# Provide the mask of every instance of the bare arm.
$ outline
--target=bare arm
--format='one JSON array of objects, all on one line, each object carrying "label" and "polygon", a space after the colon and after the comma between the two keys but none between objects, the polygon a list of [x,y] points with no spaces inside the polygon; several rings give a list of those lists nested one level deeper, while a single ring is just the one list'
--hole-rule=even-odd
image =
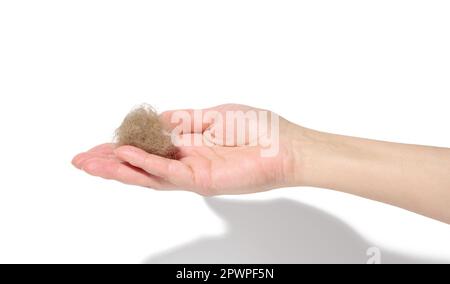
[{"label": "bare arm", "polygon": [[292,126],[292,138],[296,162],[293,184],[298,185],[311,186],[336,190],[395,205],[445,222],[450,223],[450,149],[433,147],[401,144],[384,142],[324,133],[302,128],[298,126]]}]

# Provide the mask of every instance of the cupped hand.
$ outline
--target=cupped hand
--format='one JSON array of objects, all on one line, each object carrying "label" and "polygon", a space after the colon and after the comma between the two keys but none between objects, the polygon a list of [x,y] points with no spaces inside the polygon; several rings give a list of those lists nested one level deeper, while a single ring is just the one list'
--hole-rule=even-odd
[{"label": "cupped hand", "polygon": [[[188,190],[206,196],[229,194],[240,194],[258,192],[280,187],[289,186],[294,174],[294,157],[292,150],[290,134],[291,123],[280,117],[278,130],[280,131],[279,141],[279,150],[273,156],[265,157],[260,154],[264,147],[247,139],[235,140],[223,140],[217,138],[226,138],[229,133],[225,130],[222,135],[211,131],[219,126],[226,128],[230,121],[222,120],[210,120],[190,129],[181,133],[182,140],[191,141],[203,141],[207,140],[211,143],[199,145],[181,145],[178,149],[177,159],[168,159],[153,155],[132,146],[126,146],[118,147],[114,144],[102,144],[84,153],[78,155],[72,160],[75,166],[89,174],[107,179],[116,180],[123,183],[161,190]],[[222,115],[230,111],[234,112],[262,111],[251,107],[239,105],[225,105],[203,110]],[[162,114],[161,119],[169,131],[180,125],[172,122],[173,114],[181,111],[170,111]],[[246,121],[254,119],[253,123],[262,124],[258,118],[247,117]],[[188,114],[194,118],[194,110],[185,110],[184,113]]]}]

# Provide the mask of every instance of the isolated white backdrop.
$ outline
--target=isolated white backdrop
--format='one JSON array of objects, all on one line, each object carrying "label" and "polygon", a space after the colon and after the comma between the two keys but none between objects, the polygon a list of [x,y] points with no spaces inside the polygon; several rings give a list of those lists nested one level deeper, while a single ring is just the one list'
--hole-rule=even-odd
[{"label": "isolated white backdrop", "polygon": [[[72,156],[96,144],[110,141],[114,130],[131,107],[142,102],[150,103],[160,110],[191,107],[199,108],[230,102],[247,104],[270,109],[299,124],[324,131],[401,142],[450,147],[450,51],[450,5],[448,1],[189,1],[18,1],[0,1],[0,171],[0,262],[77,263],[140,263],[156,254],[204,236],[221,236],[226,230],[222,220],[209,209],[201,197],[183,192],[158,192],[128,186],[87,176],[70,165]],[[386,205],[326,190],[307,188],[290,188],[257,195],[226,198],[245,200],[268,200],[284,197],[311,205],[338,218],[365,238],[369,244],[412,256],[450,261],[450,226]]]}]

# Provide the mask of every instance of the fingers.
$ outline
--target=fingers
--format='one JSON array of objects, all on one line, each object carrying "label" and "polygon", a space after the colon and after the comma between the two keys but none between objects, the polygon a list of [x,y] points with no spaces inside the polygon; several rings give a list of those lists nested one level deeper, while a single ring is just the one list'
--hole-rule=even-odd
[{"label": "fingers", "polygon": [[84,162],[92,158],[96,157],[101,158],[99,157],[114,159],[115,157],[113,150],[115,146],[114,144],[108,143],[109,144],[104,144],[97,146],[93,148],[87,152],[83,153],[77,155],[73,158],[72,163],[75,167],[81,169]]},{"label": "fingers", "polygon": [[124,146],[118,148],[114,151],[117,157],[127,162],[136,167],[143,169],[148,173],[162,178],[180,188],[189,189],[193,184],[193,173],[190,167],[177,160],[173,160],[146,153],[146,152],[137,148],[129,146]]},{"label": "fingers", "polygon": [[163,181],[156,177],[153,177],[147,173],[124,164],[113,160],[102,158],[91,158],[83,164],[83,170],[89,174],[107,179],[117,180],[118,181],[127,184],[153,188],[154,189],[167,189],[172,186],[170,183]]},{"label": "fingers", "polygon": [[[76,168],[80,169],[82,168],[82,164],[87,160],[95,156],[92,155],[94,154],[88,153],[80,153],[73,158],[72,163]],[[100,157],[100,155],[99,155],[95,157]]]}]

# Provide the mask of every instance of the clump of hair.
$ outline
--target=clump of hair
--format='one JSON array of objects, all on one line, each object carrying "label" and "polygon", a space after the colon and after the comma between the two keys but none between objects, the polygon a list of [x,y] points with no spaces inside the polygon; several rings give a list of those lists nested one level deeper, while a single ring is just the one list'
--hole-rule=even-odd
[{"label": "clump of hair", "polygon": [[176,147],[172,144],[170,136],[165,133],[163,124],[162,124],[156,111],[150,105],[142,105],[131,111],[125,118],[121,125],[116,131],[115,136],[115,140],[118,146],[130,145],[142,149],[148,153],[167,158],[174,159],[176,156]]}]

